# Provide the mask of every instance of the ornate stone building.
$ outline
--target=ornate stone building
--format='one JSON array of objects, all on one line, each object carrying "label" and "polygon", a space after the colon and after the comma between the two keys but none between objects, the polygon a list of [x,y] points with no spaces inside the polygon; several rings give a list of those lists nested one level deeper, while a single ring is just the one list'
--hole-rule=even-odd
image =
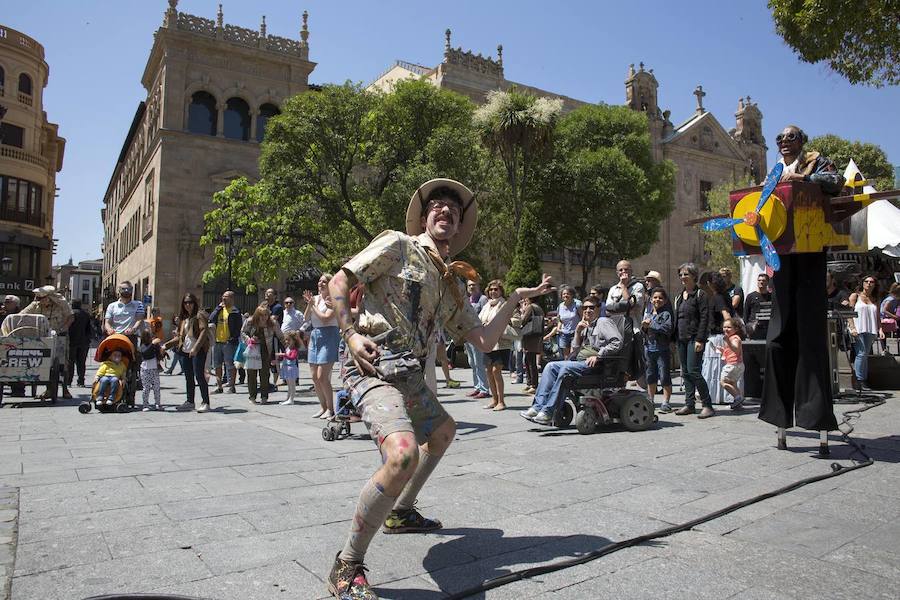
[{"label": "ornate stone building", "polygon": [[[660,109],[658,99],[658,83],[652,69],[648,70],[641,63],[637,70],[631,64],[625,83],[626,104],[631,108],[647,113],[655,160],[673,160],[677,168],[675,207],[669,218],[661,225],[658,240],[646,257],[633,257],[635,272],[640,274],[649,269],[660,271],[667,286],[677,285],[677,266],[684,261],[704,262],[700,228],[685,228],[682,222],[698,215],[706,206],[706,195],[712,187],[720,183],[751,174],[757,182],[766,174],[766,148],[762,130],[762,114],[749,97],[739,99],[735,127],[727,132],[716,118],[701,105],[705,93],[699,85],[695,91],[698,106],[693,114],[677,127],[670,120],[670,111]],[[434,68],[399,60],[370,84],[370,88],[387,89],[396,81],[406,78],[423,78],[438,86],[464,94],[477,103],[483,103],[489,90],[516,88],[536,95],[563,99],[563,111],[573,110],[585,102],[510,80],[505,78],[501,46],[497,46],[497,59],[450,46],[451,31],[446,30],[443,61]],[[576,252],[564,248],[544,249],[544,270],[563,282],[581,282],[581,268]],[[615,282],[614,264],[621,257],[609,256],[591,275],[589,282]]]},{"label": "ornate stone building", "polygon": [[56,175],[62,168],[66,140],[58,136],[58,125],[49,122],[43,108],[43,91],[48,82],[49,70],[43,46],[25,34],[0,25],[0,295],[13,293],[30,302],[30,289],[47,283],[50,273],[53,248],[53,218],[56,193]]},{"label": "ornate stone building", "polygon": [[[103,199],[104,246],[103,285],[106,302],[115,294],[116,283],[127,279],[135,284],[135,298],[149,297],[168,316],[177,309],[182,294],[192,292],[203,299],[201,277],[212,261],[212,249],[198,246],[204,227],[204,214],[210,210],[214,193],[223,189],[234,178],[244,175],[252,180],[258,177],[259,146],[268,119],[278,114],[284,100],[308,89],[308,77],[316,65],[309,61],[307,16],[304,12],[298,41],[267,34],[264,16],[258,31],[225,24],[221,4],[215,21],[177,11],[177,0],[170,0],[162,26],[155,32],[154,41],[141,81],[148,95],[138,106]],[[217,297],[215,291],[209,288],[205,305]]]}]

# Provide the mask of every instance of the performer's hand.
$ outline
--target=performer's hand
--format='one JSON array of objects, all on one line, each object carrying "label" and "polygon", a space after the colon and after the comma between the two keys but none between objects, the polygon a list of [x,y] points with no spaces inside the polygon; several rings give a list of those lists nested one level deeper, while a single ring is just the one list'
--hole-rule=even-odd
[{"label": "performer's hand", "polygon": [[698,341],[696,341],[694,346],[697,353],[702,352],[704,347],[704,344]]},{"label": "performer's hand", "polygon": [[553,286],[552,277],[546,274],[544,274],[540,285],[533,288],[517,288],[516,292],[520,298],[529,298],[544,295],[557,289]]},{"label": "performer's hand", "polygon": [[358,368],[362,374],[375,375],[375,370],[371,363],[378,357],[379,349],[376,343],[369,338],[356,332],[346,340],[348,349]]}]

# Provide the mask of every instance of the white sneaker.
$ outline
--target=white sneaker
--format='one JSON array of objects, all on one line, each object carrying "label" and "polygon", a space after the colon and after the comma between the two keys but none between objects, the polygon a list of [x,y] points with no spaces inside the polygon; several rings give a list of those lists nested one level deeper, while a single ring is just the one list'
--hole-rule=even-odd
[{"label": "white sneaker", "polygon": [[294,399],[290,398],[281,402],[280,405],[293,405],[294,403]]},{"label": "white sneaker", "polygon": [[162,405],[161,404],[158,404],[154,405],[153,409],[157,411],[162,411],[164,410]]},{"label": "white sneaker", "polygon": [[538,415],[538,411],[531,407],[525,411],[519,412],[520,416],[521,416],[527,420],[531,420]]},{"label": "white sneaker", "polygon": [[204,413],[210,410],[210,407],[208,403],[201,403],[201,404],[196,410],[196,412],[200,413]]},{"label": "white sneaker", "polygon": [[149,412],[151,409],[149,405],[144,405],[142,408],[142,412]]},{"label": "white sneaker", "polygon": [[531,419],[534,423],[541,425],[545,425],[547,426],[552,425],[552,418],[546,412],[540,411],[536,416]]},{"label": "white sneaker", "polygon": [[108,399],[105,401],[105,405],[110,406],[114,403],[112,399]]}]

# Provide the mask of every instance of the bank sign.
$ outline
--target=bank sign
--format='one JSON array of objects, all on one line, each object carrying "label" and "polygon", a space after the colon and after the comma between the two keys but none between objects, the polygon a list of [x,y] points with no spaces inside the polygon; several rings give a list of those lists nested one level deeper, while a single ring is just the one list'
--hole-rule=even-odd
[{"label": "bank sign", "polygon": [[41,340],[16,338],[1,338],[0,343],[0,382],[6,382],[49,381],[52,364],[52,347]]},{"label": "bank sign", "polygon": [[7,294],[11,293],[13,294],[20,295],[24,293],[30,293],[35,287],[34,280],[28,279],[16,279],[12,280],[6,279],[0,279],[0,292]]}]

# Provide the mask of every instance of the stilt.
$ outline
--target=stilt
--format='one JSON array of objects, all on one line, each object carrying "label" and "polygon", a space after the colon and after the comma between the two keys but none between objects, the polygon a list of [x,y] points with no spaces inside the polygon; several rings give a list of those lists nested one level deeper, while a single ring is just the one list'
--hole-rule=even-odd
[{"label": "stilt", "polygon": [[819,457],[825,457],[830,455],[830,450],[828,444],[828,431],[822,430],[820,432]]},{"label": "stilt", "polygon": [[786,429],[781,427],[777,428],[777,448],[780,450],[787,450],[786,437]]}]

